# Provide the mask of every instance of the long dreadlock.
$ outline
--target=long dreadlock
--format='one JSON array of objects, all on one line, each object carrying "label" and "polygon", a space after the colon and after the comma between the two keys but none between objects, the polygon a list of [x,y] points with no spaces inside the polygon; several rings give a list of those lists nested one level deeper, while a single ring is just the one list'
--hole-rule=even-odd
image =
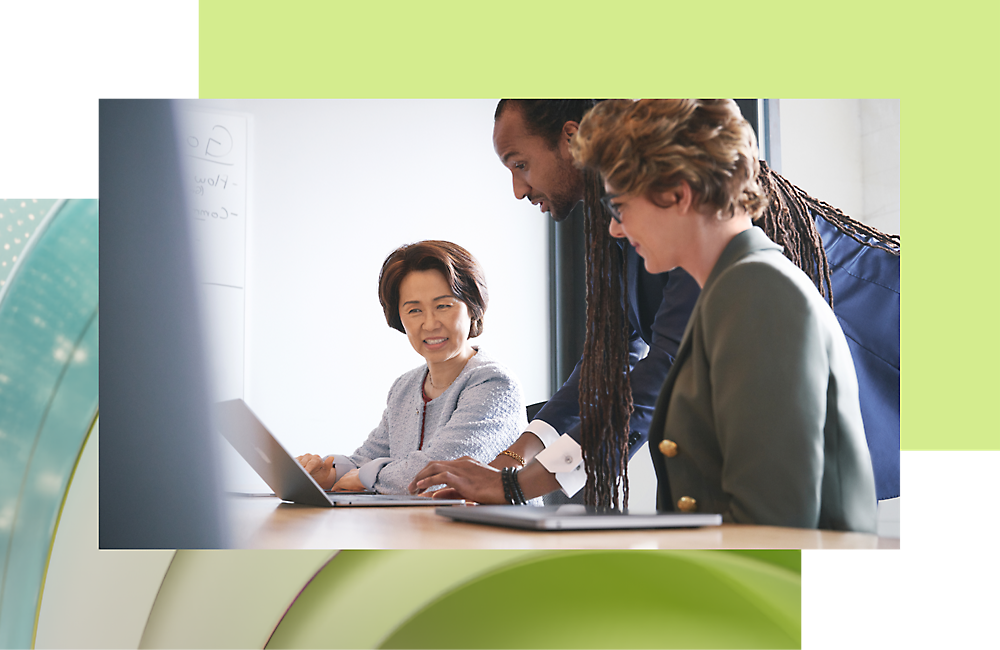
[{"label": "long dreadlock", "polygon": [[587,302],[587,325],[580,379],[579,400],[581,423],[582,454],[587,477],[584,497],[586,505],[619,508],[619,488],[624,496],[622,507],[628,508],[628,484],[627,467],[629,446],[630,418],[633,409],[628,360],[628,338],[626,276],[626,258],[622,247],[609,234],[610,216],[600,199],[603,189],[597,173],[588,169],[584,174],[584,200],[587,213],[585,222]]},{"label": "long dreadlock", "polygon": [[831,272],[824,247],[815,223],[817,216],[825,218],[841,231],[863,245],[883,250],[898,256],[900,252],[900,236],[885,234],[846,215],[840,210],[811,196],[772,170],[761,160],[758,181],[768,200],[768,206],[756,222],[772,241],[784,247],[785,255],[811,277],[820,292],[832,307],[834,298],[831,280]]},{"label": "long dreadlock", "polygon": [[[628,486],[627,469],[630,430],[629,423],[633,407],[628,364],[628,328],[625,283],[625,255],[620,245],[609,234],[610,215],[599,199],[604,192],[599,176],[592,172],[584,172],[584,191],[586,258],[586,329],[579,383],[579,409],[581,421],[581,448],[587,479],[584,495],[585,504],[618,508],[620,489],[624,494],[623,508],[628,505]],[[562,128],[567,121],[579,122],[598,100],[505,100],[499,101],[494,117],[498,120],[508,105],[517,105],[529,131],[546,139],[551,147],[555,147]]]}]

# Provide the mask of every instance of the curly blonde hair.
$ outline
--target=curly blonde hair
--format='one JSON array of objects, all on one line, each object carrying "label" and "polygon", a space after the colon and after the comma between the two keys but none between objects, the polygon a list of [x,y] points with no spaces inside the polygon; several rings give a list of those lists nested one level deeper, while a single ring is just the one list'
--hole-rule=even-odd
[{"label": "curly blonde hair", "polygon": [[695,196],[696,208],[707,209],[721,219],[732,217],[739,206],[754,220],[761,214],[768,203],[757,180],[759,171],[758,150],[754,132],[733,100],[684,100],[612,100],[601,102],[585,116],[569,148],[579,166],[597,171],[609,185],[622,194],[645,195],[655,202],[655,195],[674,188],[682,181],[687,181]]}]

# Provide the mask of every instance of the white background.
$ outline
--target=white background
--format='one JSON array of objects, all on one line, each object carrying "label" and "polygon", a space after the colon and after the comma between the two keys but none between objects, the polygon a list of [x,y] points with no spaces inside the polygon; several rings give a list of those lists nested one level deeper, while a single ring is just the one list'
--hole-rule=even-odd
[{"label": "white background", "polygon": [[[514,200],[510,173],[498,161],[491,144],[495,100],[201,100],[179,106],[249,115],[249,140],[243,382],[220,385],[219,399],[242,397],[291,453],[352,453],[379,422],[390,386],[399,375],[424,363],[403,334],[387,326],[377,295],[377,278],[385,257],[398,246],[425,239],[454,241],[471,251],[485,270],[489,297],[483,334],[472,342],[512,370],[521,382],[527,405],[549,398],[547,218],[528,202]],[[266,491],[263,482],[228,445],[222,444],[231,490]],[[240,359],[218,358],[216,369],[239,365]],[[222,309],[215,309],[216,318],[227,318]]]},{"label": "white background", "polygon": [[[97,97],[195,97],[197,93],[197,2],[5,3],[0,6],[0,24],[5,26],[0,48],[0,196],[7,197],[94,197],[97,192]],[[902,511],[902,550],[895,552],[803,551],[803,648],[969,648],[995,645],[996,584],[1000,576],[997,557],[998,521],[992,505],[998,487],[996,475],[1000,452],[903,452],[902,480],[907,499]],[[105,588],[115,589],[112,579]]]}]

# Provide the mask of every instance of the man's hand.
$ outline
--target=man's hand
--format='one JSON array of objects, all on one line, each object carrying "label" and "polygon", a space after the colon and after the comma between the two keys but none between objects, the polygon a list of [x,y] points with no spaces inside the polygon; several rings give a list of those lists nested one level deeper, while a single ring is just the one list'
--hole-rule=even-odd
[{"label": "man's hand", "polygon": [[522,467],[521,463],[517,460],[509,455],[502,453],[489,463],[490,467],[497,469],[502,469],[506,467],[513,467],[520,470]]},{"label": "man's hand", "polygon": [[[506,451],[511,452],[522,458],[525,463],[530,462],[536,454],[545,449],[540,440],[534,433],[528,432],[524,432],[513,444],[508,447]],[[505,467],[514,467],[519,469],[523,467],[522,463],[515,459],[515,457],[502,452],[489,464],[494,468],[501,469]]]},{"label": "man's hand", "polygon": [[407,489],[412,493],[417,493],[437,485],[448,486],[432,494],[436,498],[462,498],[480,503],[495,504],[506,504],[500,472],[495,468],[466,456],[453,461],[437,461],[429,463],[416,476]]},{"label": "man's hand", "polygon": [[324,490],[329,490],[337,482],[336,471],[334,467],[334,458],[331,456],[324,461],[320,456],[312,454],[304,454],[295,458]]}]

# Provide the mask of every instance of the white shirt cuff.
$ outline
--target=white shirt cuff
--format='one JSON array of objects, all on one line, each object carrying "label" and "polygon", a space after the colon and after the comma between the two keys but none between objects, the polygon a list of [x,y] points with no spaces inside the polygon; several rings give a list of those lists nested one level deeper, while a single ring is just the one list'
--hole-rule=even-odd
[{"label": "white shirt cuff", "polygon": [[567,434],[563,435],[550,444],[541,452],[534,457],[539,463],[554,475],[565,495],[572,498],[586,483],[586,474],[583,463],[581,447],[574,439]]},{"label": "white shirt cuff", "polygon": [[550,425],[546,422],[541,420],[535,419],[525,428],[525,432],[532,432],[542,442],[543,446],[547,448],[560,438],[559,433]]}]

